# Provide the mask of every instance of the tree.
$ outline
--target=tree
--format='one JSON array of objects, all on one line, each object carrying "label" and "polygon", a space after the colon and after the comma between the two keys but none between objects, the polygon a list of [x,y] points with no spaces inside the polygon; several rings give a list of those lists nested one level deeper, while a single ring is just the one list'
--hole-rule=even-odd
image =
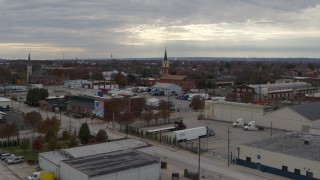
[{"label": "tree", "polygon": [[199,110],[203,108],[203,101],[202,101],[200,96],[198,94],[197,96],[193,96],[190,105],[191,103],[191,107],[195,110]]},{"label": "tree", "polygon": [[40,121],[41,123],[42,117],[40,113],[35,111],[32,111],[27,113],[26,114],[24,117],[24,122],[27,124],[31,125],[33,129],[33,136],[34,138],[34,133],[35,129],[37,126]]},{"label": "tree", "polygon": [[56,135],[53,129],[49,128],[45,135],[45,138],[48,143],[49,141],[49,140],[53,139],[57,139]]},{"label": "tree", "polygon": [[74,147],[78,145],[78,140],[77,142],[76,136],[72,135],[71,134],[69,141],[69,145],[70,149],[72,147]]},{"label": "tree", "polygon": [[80,128],[79,132],[79,136],[80,140],[84,143],[87,143],[90,137],[90,132],[89,127],[87,123],[83,123]]},{"label": "tree", "polygon": [[60,130],[60,126],[61,126],[60,122],[56,117],[55,115],[54,117],[50,118],[48,118],[45,120],[38,123],[37,128],[38,133],[45,134],[50,130],[54,132],[54,133],[56,137],[59,130]]},{"label": "tree", "polygon": [[96,141],[99,142],[106,142],[108,140],[108,136],[106,131],[102,129],[100,129],[97,134],[96,137]]},{"label": "tree", "polygon": [[125,111],[121,113],[118,116],[117,121],[120,125],[120,130],[122,130],[123,125],[127,125],[133,122],[134,122],[135,118],[132,114],[132,113],[128,111]]},{"label": "tree", "polygon": [[24,152],[29,148],[29,144],[30,144],[28,140],[29,139],[23,139],[21,142],[20,147]]},{"label": "tree", "polygon": [[154,115],[153,111],[150,109],[148,109],[143,115],[143,120],[147,122],[148,126],[149,126],[150,121],[153,119]]},{"label": "tree", "polygon": [[42,88],[41,89],[35,88],[37,89],[30,89],[27,94],[26,99],[27,103],[31,105],[38,105],[40,100],[43,100],[49,96],[47,95],[49,95],[47,90]]},{"label": "tree", "polygon": [[5,124],[0,127],[0,138],[6,138],[7,140],[8,143],[10,138],[10,137],[15,136],[18,134],[18,129],[17,131],[16,125],[9,123]]},{"label": "tree", "polygon": [[168,102],[167,102],[163,100],[161,100],[159,106],[159,113],[160,117],[164,119],[168,119],[169,120],[170,115],[169,106]]},{"label": "tree", "polygon": [[51,137],[48,141],[48,149],[51,151],[55,150],[56,148],[57,150],[58,144],[57,139],[53,137]]},{"label": "tree", "polygon": [[42,150],[43,146],[43,145],[38,137],[37,140],[36,138],[32,145],[33,150],[37,151]]},{"label": "tree", "polygon": [[70,139],[70,133],[68,131],[64,130],[62,134],[64,140]]},{"label": "tree", "polygon": [[159,112],[155,112],[154,114],[154,118],[157,126],[158,123],[158,121],[160,114],[159,116]]}]

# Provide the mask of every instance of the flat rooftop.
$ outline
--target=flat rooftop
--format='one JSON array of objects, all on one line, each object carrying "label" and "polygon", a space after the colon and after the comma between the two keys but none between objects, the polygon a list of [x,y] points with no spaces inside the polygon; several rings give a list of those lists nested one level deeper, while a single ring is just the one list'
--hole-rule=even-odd
[{"label": "flat rooftop", "polygon": [[[291,132],[291,133],[284,134],[259,140],[249,142],[241,144],[241,145],[269,151],[287,155],[297,157],[314,161],[320,161],[320,136],[314,135],[295,132]],[[309,144],[304,144],[305,139],[309,141]]]},{"label": "flat rooftop", "polygon": [[0,98],[0,102],[11,102],[11,100],[7,98],[1,97]]},{"label": "flat rooftop", "polygon": [[95,155],[78,158],[63,161],[63,162],[85,174],[86,174],[90,177],[96,176],[113,173],[129,169],[133,169],[153,164],[156,164],[160,162],[160,158],[140,152],[136,150],[129,149],[125,150]]},{"label": "flat rooftop", "polygon": [[116,151],[133,148],[138,148],[146,146],[147,144],[141,141],[134,139],[124,139],[126,140],[121,140],[103,143],[83,146],[65,149],[54,151],[39,153],[39,156],[46,159],[54,164],[59,165],[60,161],[72,158],[76,158],[93,155],[98,154],[107,153],[111,152]]}]

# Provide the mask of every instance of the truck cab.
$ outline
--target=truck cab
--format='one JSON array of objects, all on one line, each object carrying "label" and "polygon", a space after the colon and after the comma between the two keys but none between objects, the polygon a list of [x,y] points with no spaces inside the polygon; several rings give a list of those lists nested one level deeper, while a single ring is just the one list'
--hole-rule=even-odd
[{"label": "truck cab", "polygon": [[255,121],[251,121],[247,124],[249,125],[244,126],[244,130],[255,131],[260,130],[264,130],[264,128],[262,127],[256,126],[256,125]]},{"label": "truck cab", "polygon": [[245,126],[245,122],[244,118],[240,118],[236,120],[232,125],[234,127],[241,127]]}]

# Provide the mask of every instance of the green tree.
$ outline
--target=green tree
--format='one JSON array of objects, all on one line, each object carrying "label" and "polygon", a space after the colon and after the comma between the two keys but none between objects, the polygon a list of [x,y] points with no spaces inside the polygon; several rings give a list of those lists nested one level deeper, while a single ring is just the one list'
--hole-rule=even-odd
[{"label": "green tree", "polygon": [[87,143],[90,137],[90,132],[89,127],[87,123],[83,123],[80,128],[79,133],[79,137],[81,141],[81,142],[86,143]]},{"label": "green tree", "polygon": [[72,135],[71,134],[69,141],[69,145],[70,149],[72,147],[74,147],[78,145],[78,140],[77,142],[76,136]]},{"label": "green tree", "polygon": [[41,89],[35,88],[37,89],[30,89],[27,94],[26,99],[27,103],[31,105],[38,105],[40,100],[43,100],[49,96],[47,95],[49,95],[47,90],[42,88]]},{"label": "green tree", "polygon": [[53,129],[49,128],[45,135],[45,138],[48,143],[49,141],[49,140],[53,139],[57,139],[56,135]]},{"label": "green tree", "polygon": [[30,144],[28,140],[27,139],[23,139],[21,142],[20,147],[24,152],[25,154],[25,152],[29,147]]},{"label": "green tree", "polygon": [[96,141],[99,142],[106,142],[108,140],[108,136],[106,131],[102,129],[100,129],[97,134],[96,137]]},{"label": "green tree", "polygon": [[50,137],[50,139],[48,141],[48,149],[51,151],[55,151],[53,150],[57,149],[58,145],[58,142],[56,138],[52,137]]}]

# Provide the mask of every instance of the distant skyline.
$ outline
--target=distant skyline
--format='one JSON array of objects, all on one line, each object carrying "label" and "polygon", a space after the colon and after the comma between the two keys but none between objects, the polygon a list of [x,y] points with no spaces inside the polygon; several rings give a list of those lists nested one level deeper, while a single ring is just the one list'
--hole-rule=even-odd
[{"label": "distant skyline", "polygon": [[192,0],[94,0],[90,1],[78,0],[0,0],[0,58],[11,59],[27,59],[29,52],[32,59],[59,59],[110,58],[112,53],[114,58],[144,58],[163,57],[165,47],[169,57],[250,57],[274,58],[301,57],[320,58],[320,0],[310,0],[306,1],[298,0]]}]

